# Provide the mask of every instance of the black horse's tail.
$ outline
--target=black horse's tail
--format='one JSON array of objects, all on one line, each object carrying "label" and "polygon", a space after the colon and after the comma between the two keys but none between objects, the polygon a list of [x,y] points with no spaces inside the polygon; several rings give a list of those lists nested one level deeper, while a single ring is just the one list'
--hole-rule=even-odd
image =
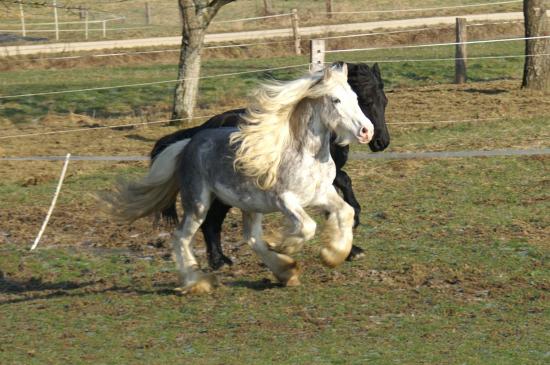
[{"label": "black horse's tail", "polygon": [[[202,130],[210,128],[227,127],[237,126],[240,120],[241,115],[244,113],[245,109],[234,109],[213,117],[203,124],[199,126],[177,131],[163,137],[156,142],[150,154],[151,160],[151,168],[152,168],[157,157],[168,147],[178,142],[191,138],[197,133]],[[155,214],[155,225],[159,225],[161,220],[170,225],[176,225],[179,220],[175,204],[177,196],[176,196],[171,204],[169,204],[159,213]]]}]

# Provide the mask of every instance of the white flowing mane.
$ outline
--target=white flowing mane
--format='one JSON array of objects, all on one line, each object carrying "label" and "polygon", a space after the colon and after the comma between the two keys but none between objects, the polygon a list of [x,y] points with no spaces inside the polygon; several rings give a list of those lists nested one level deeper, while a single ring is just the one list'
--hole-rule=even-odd
[{"label": "white flowing mane", "polygon": [[301,118],[293,115],[295,111],[300,112],[296,108],[301,101],[306,98],[318,98],[327,94],[334,86],[348,80],[345,72],[334,70],[309,74],[295,80],[285,82],[281,81],[272,81],[261,84],[252,96],[252,100],[243,117],[245,123],[241,123],[238,131],[231,135],[230,144],[238,144],[235,160],[235,167],[247,176],[255,178],[257,186],[265,190],[270,188],[275,184],[283,152],[301,135],[300,131],[307,127],[305,118]]}]

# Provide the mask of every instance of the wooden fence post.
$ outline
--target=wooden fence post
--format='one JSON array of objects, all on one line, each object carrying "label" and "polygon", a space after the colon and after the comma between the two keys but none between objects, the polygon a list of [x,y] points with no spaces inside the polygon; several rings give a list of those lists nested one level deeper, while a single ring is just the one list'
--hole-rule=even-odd
[{"label": "wooden fence post", "polygon": [[326,0],[326,8],[327,18],[332,18],[332,0]]},{"label": "wooden fence post", "polygon": [[102,23],[102,28],[103,38],[106,38],[106,25],[107,21],[105,20],[103,20]]},{"label": "wooden fence post", "polygon": [[145,23],[146,25],[150,25],[151,23],[151,10],[148,2],[145,2]]},{"label": "wooden fence post", "polygon": [[273,15],[274,13],[272,4],[271,0],[263,0],[264,6],[264,10],[263,14],[266,15]]},{"label": "wooden fence post", "polygon": [[310,67],[311,71],[319,71],[324,68],[325,50],[325,39],[314,39],[310,41],[311,48],[310,59]]},{"label": "wooden fence post", "polygon": [[57,5],[56,0],[53,0],[54,19],[55,27],[55,32],[56,40],[59,40],[59,29],[58,18]]},{"label": "wooden fence post", "polygon": [[455,83],[460,84],[465,83],[467,79],[466,65],[467,51],[465,42],[467,41],[467,22],[466,18],[456,18],[456,42],[457,42],[455,50]]},{"label": "wooden fence post", "polygon": [[25,37],[26,35],[26,30],[25,19],[24,14],[23,5],[22,1],[19,1],[20,18],[21,22],[22,32],[22,36]]},{"label": "wooden fence post", "polygon": [[295,51],[296,55],[300,55],[301,53],[300,39],[299,28],[299,20],[298,16],[297,9],[292,9],[291,18],[292,27],[294,40],[295,42]]},{"label": "wooden fence post", "polygon": [[89,36],[89,21],[88,10],[86,9],[83,11],[85,12],[84,14],[85,32],[85,40],[88,40]]}]

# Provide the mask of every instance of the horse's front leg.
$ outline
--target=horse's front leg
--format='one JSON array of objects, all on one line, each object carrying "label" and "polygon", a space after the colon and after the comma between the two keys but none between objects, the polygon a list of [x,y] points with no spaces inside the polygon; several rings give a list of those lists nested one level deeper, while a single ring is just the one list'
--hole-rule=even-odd
[{"label": "horse's front leg", "polygon": [[343,198],[354,210],[354,228],[358,226],[360,222],[361,207],[354,194],[351,178],[347,174],[344,170],[337,170],[336,178],[333,183],[336,188],[337,188],[342,192]]},{"label": "horse's front leg", "polygon": [[244,239],[252,248],[255,252],[283,285],[290,286],[295,286],[300,284],[298,276],[299,272],[296,261],[289,256],[281,253],[275,252],[266,244],[262,237],[262,214],[259,213],[243,212],[243,225]]},{"label": "horse's front leg", "polygon": [[352,248],[354,213],[353,208],[342,199],[338,194],[332,185],[325,196],[324,195],[320,206],[329,213],[325,229],[327,240],[325,247],[321,250],[321,257],[323,262],[330,267],[334,267],[342,263],[348,256]]},{"label": "horse's front leg", "polygon": [[225,218],[231,207],[224,204],[216,198],[211,205],[205,220],[201,226],[202,231],[205,239],[209,264],[212,269],[216,270],[226,264],[231,266],[233,263],[229,258],[223,254],[221,243],[221,237],[222,225]]},{"label": "horse's front leg", "polygon": [[303,246],[304,242],[310,239],[314,236],[316,229],[316,223],[305,211],[301,206],[297,197],[292,193],[285,193],[280,196],[278,203],[279,209],[285,216],[290,224],[286,229],[266,237],[266,240],[273,251],[289,254],[299,251]]}]

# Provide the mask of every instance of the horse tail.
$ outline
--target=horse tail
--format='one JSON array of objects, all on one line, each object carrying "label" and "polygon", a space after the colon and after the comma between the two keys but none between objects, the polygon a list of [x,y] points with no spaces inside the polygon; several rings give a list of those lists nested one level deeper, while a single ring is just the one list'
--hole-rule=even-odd
[{"label": "horse tail", "polygon": [[132,222],[138,219],[160,211],[169,206],[175,203],[178,193],[180,189],[176,172],[179,155],[190,140],[186,139],[172,144],[163,150],[154,160],[147,175],[142,180],[126,182],[121,181],[115,187],[115,191],[102,197],[108,203],[111,213],[125,221]]}]

